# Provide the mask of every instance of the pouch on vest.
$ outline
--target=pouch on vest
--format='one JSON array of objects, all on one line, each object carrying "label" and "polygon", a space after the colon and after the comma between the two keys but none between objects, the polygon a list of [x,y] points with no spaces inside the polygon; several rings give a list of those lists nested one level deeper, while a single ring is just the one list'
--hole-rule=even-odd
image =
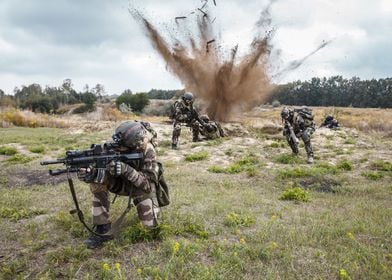
[{"label": "pouch on vest", "polygon": [[159,168],[158,177],[158,182],[156,192],[158,203],[160,207],[163,207],[169,205],[170,203],[169,188],[164,178],[163,174],[164,170],[162,165],[159,161],[158,163]]}]

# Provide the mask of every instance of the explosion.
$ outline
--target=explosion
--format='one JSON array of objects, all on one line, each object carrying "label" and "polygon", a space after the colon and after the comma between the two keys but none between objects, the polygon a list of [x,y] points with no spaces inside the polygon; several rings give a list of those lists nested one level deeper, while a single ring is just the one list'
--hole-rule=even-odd
[{"label": "explosion", "polygon": [[[129,10],[133,17],[143,26],[152,45],[166,63],[168,71],[178,77],[187,91],[191,92],[202,101],[206,112],[212,120],[227,121],[231,116],[248,110],[267,101],[275,88],[271,82],[271,76],[268,71],[270,64],[270,56],[272,48],[271,41],[274,33],[272,29],[262,35],[258,34],[254,38],[246,55],[238,57],[238,45],[232,48],[229,56],[218,48],[223,44],[218,41],[219,36],[214,27],[214,21],[210,17],[207,10],[208,4],[206,0],[203,6],[197,9],[198,14],[196,17],[197,29],[195,33],[188,29],[184,38],[174,38],[173,42],[166,41],[157,28],[136,9]],[[271,19],[269,12],[272,2],[262,11],[256,26],[266,30],[270,29]],[[177,33],[181,33],[180,28],[183,20],[188,20],[187,16],[175,18]],[[299,64],[304,61],[300,59]]]}]

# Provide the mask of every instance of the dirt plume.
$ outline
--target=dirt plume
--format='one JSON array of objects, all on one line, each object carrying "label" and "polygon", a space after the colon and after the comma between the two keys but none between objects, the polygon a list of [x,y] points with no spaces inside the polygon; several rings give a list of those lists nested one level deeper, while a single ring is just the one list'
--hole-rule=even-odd
[{"label": "dirt plume", "polygon": [[[135,9],[130,9],[130,13],[142,26],[153,47],[164,60],[169,71],[179,78],[186,90],[192,92],[197,98],[201,99],[204,109],[211,119],[222,121],[228,121],[234,116],[246,111],[269,100],[274,89],[269,71],[271,62],[272,39],[275,31],[271,27],[272,20],[270,14],[270,8],[275,0],[271,0],[265,9],[261,12],[256,24],[257,31],[249,48],[248,54],[238,57],[238,44],[229,51],[223,51],[222,44],[219,39],[218,33],[214,28],[215,17],[211,21],[206,0],[202,8],[196,9],[194,13],[197,27],[196,32],[183,22],[190,20],[190,17],[181,16],[175,18],[175,28],[177,36],[172,36],[170,41],[164,38],[159,30],[141,13]],[[286,71],[297,68],[308,56],[300,60],[296,61]]]},{"label": "dirt plume", "polygon": [[[197,33],[187,32],[186,38],[182,40],[175,38],[173,42],[169,42],[162,37],[158,30],[138,10],[129,10],[134,18],[142,24],[151,43],[167,64],[167,69],[181,80],[186,90],[191,92],[197,97],[201,99],[210,118],[223,121],[228,120],[232,114],[245,111],[267,100],[273,89],[267,69],[269,53],[271,48],[270,41],[272,37],[272,31],[264,36],[255,37],[250,47],[250,52],[239,60],[237,58],[238,46],[232,48],[228,58],[226,54],[219,49],[220,43],[212,24],[207,11],[200,11],[200,15],[196,17],[197,23]],[[269,16],[268,11],[263,11],[262,16]],[[176,21],[178,26],[182,22]]]}]

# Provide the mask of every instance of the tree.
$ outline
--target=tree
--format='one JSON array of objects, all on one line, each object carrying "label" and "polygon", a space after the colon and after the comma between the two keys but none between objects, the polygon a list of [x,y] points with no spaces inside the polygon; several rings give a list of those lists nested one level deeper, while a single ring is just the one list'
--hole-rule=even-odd
[{"label": "tree", "polygon": [[131,107],[132,111],[137,112],[142,112],[142,111],[149,103],[149,99],[147,93],[142,93],[132,94],[132,90],[125,90],[116,100],[116,104],[118,108],[123,103]]}]

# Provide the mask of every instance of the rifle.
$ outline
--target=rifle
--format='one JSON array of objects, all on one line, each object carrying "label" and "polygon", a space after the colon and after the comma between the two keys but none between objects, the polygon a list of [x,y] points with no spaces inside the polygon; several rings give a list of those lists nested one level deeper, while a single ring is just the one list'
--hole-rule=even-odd
[{"label": "rifle", "polygon": [[200,125],[204,127],[207,124],[202,120],[201,120],[199,115],[197,111],[192,107],[194,106],[191,106],[190,109],[191,117],[196,120],[200,123]]},{"label": "rifle", "polygon": [[[92,144],[91,148],[86,150],[72,150],[66,151],[66,157],[54,160],[40,162],[41,165],[59,164],[63,164],[67,167],[64,169],[49,170],[49,175],[56,176],[65,173],[67,173],[68,182],[71,194],[76,208],[70,211],[71,214],[77,214],[80,221],[89,232],[95,235],[103,237],[107,236],[110,233],[104,234],[96,233],[93,229],[86,224],[83,213],[79,206],[72,178],[70,174],[72,172],[77,172],[84,168],[86,169],[90,167],[99,168],[106,168],[107,164],[113,160],[116,161],[121,161],[134,166],[136,160],[140,165],[143,158],[143,153],[120,153],[115,151],[119,146],[118,140],[114,142],[108,142],[102,145]],[[113,224],[111,233],[116,234],[125,215],[125,214],[129,212],[132,206],[131,201],[131,196],[129,196],[128,205],[123,213]]]},{"label": "rifle", "polygon": [[78,172],[82,168],[94,167],[97,168],[106,168],[107,164],[113,160],[116,161],[121,161],[131,165],[135,160],[139,160],[143,159],[143,153],[119,153],[114,150],[118,146],[117,143],[110,142],[100,145],[92,144],[91,148],[86,150],[72,150],[66,151],[66,157],[54,160],[40,162],[41,165],[63,164],[67,167],[64,169],[49,170],[49,175],[56,176],[65,173],[74,172]]}]

